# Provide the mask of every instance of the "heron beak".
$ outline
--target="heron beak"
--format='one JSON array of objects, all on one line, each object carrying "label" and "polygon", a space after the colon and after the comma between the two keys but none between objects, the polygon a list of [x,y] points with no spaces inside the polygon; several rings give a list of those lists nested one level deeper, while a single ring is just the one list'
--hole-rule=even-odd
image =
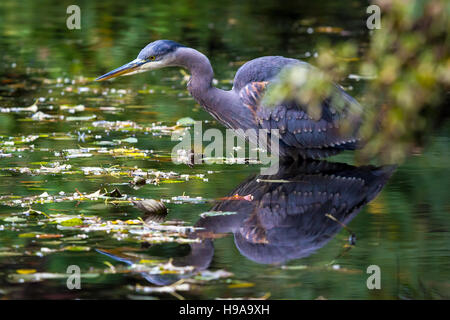
[{"label": "heron beak", "polygon": [[102,81],[107,80],[113,78],[131,73],[138,72],[141,66],[147,62],[149,62],[148,61],[140,59],[136,59],[126,64],[107,73],[94,80],[97,81]]}]

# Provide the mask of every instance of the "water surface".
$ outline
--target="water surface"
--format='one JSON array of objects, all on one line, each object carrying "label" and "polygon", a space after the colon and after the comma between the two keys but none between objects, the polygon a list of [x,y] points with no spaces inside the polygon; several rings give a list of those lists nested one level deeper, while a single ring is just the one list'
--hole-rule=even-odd
[{"label": "water surface", "polygon": [[[204,121],[205,128],[223,128],[198,106],[187,93],[185,75],[176,69],[157,71],[102,83],[93,83],[94,78],[133,59],[148,42],[161,38],[172,39],[194,47],[209,56],[214,67],[218,87],[230,89],[235,71],[244,62],[261,55],[282,55],[303,59],[314,64],[316,44],[324,40],[334,43],[355,41],[363,53],[369,36],[365,30],[365,3],[354,1],[303,3],[280,6],[277,1],[243,2],[169,1],[151,2],[81,1],[82,30],[67,30],[65,9],[72,1],[3,1],[0,5],[0,296],[5,299],[42,298],[105,298],[154,299],[198,298],[202,299],[246,297],[280,299],[396,299],[449,298],[449,151],[450,125],[446,125],[437,132],[428,147],[411,157],[394,171],[383,168],[352,166],[352,153],[340,155],[327,161],[350,164],[311,163],[295,170],[284,168],[281,173],[290,183],[256,182],[260,166],[247,164],[175,165],[169,160],[172,147],[171,134],[177,121],[185,116]],[[181,235],[166,230],[150,241],[139,233],[141,212],[126,199],[162,199],[169,209],[165,226],[201,226],[206,229]],[[81,290],[68,290],[65,276],[68,265],[78,265],[84,275]],[[381,290],[367,290],[368,265],[378,265],[382,271]],[[363,81],[344,79],[341,84],[361,102]],[[180,279],[186,286],[171,294],[155,292],[154,288],[167,286]],[[201,218],[201,214],[213,210],[229,211],[229,215]],[[130,183],[138,175],[152,182],[138,188]],[[122,198],[95,196],[117,188]],[[253,196],[253,201],[226,199],[236,194]],[[70,226],[60,222],[72,218],[81,219],[83,224]],[[290,195],[295,206],[283,207]],[[328,213],[334,213],[339,223],[326,217]]]}]

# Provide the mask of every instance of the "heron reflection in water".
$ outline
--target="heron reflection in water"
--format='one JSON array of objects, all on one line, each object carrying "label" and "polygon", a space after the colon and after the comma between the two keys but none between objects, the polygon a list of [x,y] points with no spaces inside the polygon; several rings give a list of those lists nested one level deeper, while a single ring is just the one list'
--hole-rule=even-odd
[{"label": "heron reflection in water", "polygon": [[[295,163],[289,166],[281,166],[278,174],[271,176],[252,176],[242,183],[229,195],[253,195],[253,200],[237,200],[230,198],[216,204],[210,211],[235,212],[229,215],[206,216],[197,221],[195,226],[203,229],[190,234],[190,238],[200,238],[202,242],[190,244],[190,253],[183,257],[174,259],[173,264],[177,266],[194,266],[194,272],[205,270],[209,267],[214,255],[214,240],[218,234],[231,233],[234,237],[235,244],[241,254],[252,261],[262,264],[284,264],[290,260],[304,258],[312,254],[324,246],[347,224],[360,212],[362,208],[377,196],[393,173],[395,166],[386,166],[382,167],[366,166],[357,167],[345,164],[320,161],[308,161],[301,164]],[[143,274],[146,279],[156,285],[167,285],[186,275],[159,275]],[[109,253],[105,251],[100,251],[115,259],[132,264],[133,258]]]}]

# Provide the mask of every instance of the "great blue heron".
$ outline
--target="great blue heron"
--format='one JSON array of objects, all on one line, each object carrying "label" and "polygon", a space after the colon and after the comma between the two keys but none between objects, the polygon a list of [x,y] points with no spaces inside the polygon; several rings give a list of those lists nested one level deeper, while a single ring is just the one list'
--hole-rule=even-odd
[{"label": "great blue heron", "polygon": [[[280,56],[271,56],[261,57],[250,61],[241,66],[235,76],[232,90],[222,90],[213,86],[213,70],[209,60],[205,55],[194,49],[170,40],[157,40],[149,44],[141,50],[136,59],[122,66],[99,77],[95,80],[101,81],[127,74],[133,74],[171,66],[187,68],[192,76],[188,84],[188,90],[195,100],[207,110],[211,115],[228,128],[245,130],[252,129],[279,129],[279,154],[283,157],[319,158],[335,154],[343,150],[354,150],[358,144],[357,129],[359,123],[354,122],[351,132],[343,133],[339,129],[339,123],[346,115],[341,112],[337,112],[333,105],[331,99],[325,98],[321,101],[321,119],[313,119],[306,113],[307,106],[291,101],[284,101],[273,107],[263,106],[262,98],[269,83],[276,82],[280,77],[280,72],[286,68],[293,66],[311,67],[308,63],[295,59],[287,58]],[[350,106],[359,106],[357,102],[339,87],[334,84],[334,88],[344,105],[343,111]]]}]

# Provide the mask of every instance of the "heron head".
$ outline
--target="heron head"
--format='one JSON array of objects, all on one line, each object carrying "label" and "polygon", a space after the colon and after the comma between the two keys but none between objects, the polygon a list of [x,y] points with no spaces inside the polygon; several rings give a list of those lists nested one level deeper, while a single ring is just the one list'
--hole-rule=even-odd
[{"label": "heron head", "polygon": [[148,45],[141,50],[136,59],[99,77],[95,81],[101,81],[124,75],[129,75],[137,73],[144,72],[151,70],[159,69],[164,67],[171,66],[175,59],[175,53],[178,48],[183,47],[181,44],[170,40],[158,40],[148,44]]}]

